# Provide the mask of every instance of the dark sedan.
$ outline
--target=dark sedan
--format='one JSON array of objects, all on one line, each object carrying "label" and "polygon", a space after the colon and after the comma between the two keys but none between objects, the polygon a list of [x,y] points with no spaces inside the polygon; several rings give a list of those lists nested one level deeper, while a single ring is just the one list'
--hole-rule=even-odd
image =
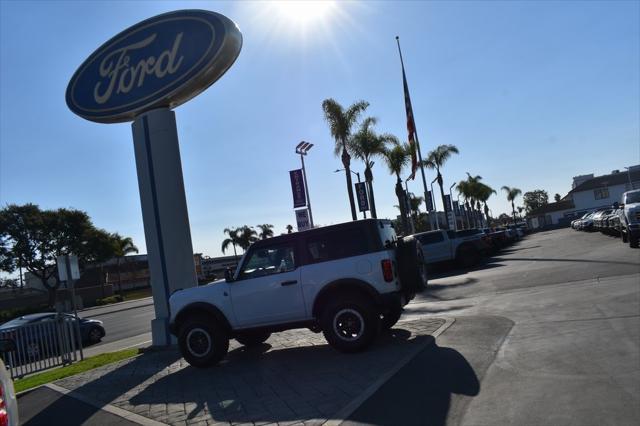
[{"label": "dark sedan", "polygon": [[[105,330],[102,321],[78,317],[81,340],[82,340],[83,344],[94,344],[99,342],[105,335]],[[42,322],[55,320],[57,314],[52,312],[41,313],[22,316],[0,325],[0,332],[6,331],[30,324],[36,324]],[[68,314],[61,314],[66,318],[75,321],[75,316]]]}]

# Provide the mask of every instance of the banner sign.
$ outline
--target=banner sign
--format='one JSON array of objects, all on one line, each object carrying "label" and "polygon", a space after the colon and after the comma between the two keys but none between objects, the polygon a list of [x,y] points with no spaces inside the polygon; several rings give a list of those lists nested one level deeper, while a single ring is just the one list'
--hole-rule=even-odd
[{"label": "banner sign", "polygon": [[159,15],[141,22],[121,32],[103,44],[80,66],[71,79],[66,92],[66,104],[76,114],[88,120],[104,123],[129,122],[142,113],[157,108],[173,108],[189,100],[210,86],[228,70],[239,55],[242,45],[242,35],[234,22],[219,13],[202,10],[180,10]]},{"label": "banner sign", "polygon": [[430,212],[434,210],[433,204],[432,195],[431,191],[427,191],[427,198],[425,201],[426,207],[428,212]]},{"label": "banner sign", "polygon": [[295,210],[297,226],[298,227],[298,231],[303,231],[309,229],[310,229],[310,223],[309,218],[308,209],[304,208],[306,209]]},{"label": "banner sign", "polygon": [[356,191],[359,207],[359,212],[369,211],[368,195],[367,197],[366,183],[356,183],[355,185]]},{"label": "banner sign", "polygon": [[293,196],[294,208],[302,207],[306,206],[306,199],[304,181],[302,169],[298,169],[288,172],[290,173],[290,177]]},{"label": "banner sign", "polygon": [[459,216],[460,214],[460,207],[458,201],[453,201],[453,210],[456,216]]},{"label": "banner sign", "polygon": [[445,195],[446,210],[449,211],[452,209],[451,204],[451,196],[448,194]]}]

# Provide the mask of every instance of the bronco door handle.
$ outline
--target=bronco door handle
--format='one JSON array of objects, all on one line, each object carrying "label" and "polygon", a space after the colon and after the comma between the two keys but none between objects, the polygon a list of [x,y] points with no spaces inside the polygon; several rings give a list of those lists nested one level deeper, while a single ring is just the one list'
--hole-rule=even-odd
[{"label": "bronco door handle", "polygon": [[297,284],[297,280],[289,280],[291,281],[287,281],[281,282],[281,286],[287,286]]}]

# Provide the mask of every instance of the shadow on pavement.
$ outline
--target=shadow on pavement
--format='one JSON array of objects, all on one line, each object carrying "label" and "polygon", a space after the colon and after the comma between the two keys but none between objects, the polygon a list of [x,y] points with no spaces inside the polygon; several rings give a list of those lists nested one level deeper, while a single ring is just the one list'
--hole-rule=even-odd
[{"label": "shadow on pavement", "polygon": [[602,260],[580,259],[569,259],[547,258],[508,258],[504,260],[515,261],[522,261],[559,262],[567,262],[572,263],[576,262],[581,263],[593,263],[608,264],[621,265],[638,266],[638,264],[631,262],[609,261]]},{"label": "shadow on pavement", "polygon": [[[74,389],[79,394],[91,398],[95,401],[101,401],[106,405],[142,383],[176,361],[180,356],[174,352],[158,353],[150,352],[141,355],[126,363],[126,368],[117,368],[89,382]],[[75,402],[82,409],[75,412],[73,418],[73,424],[83,424],[99,412],[99,408],[68,398],[57,398],[44,406],[40,406],[38,414],[31,417],[29,421],[23,424],[26,426],[33,425],[56,424],[56,418],[65,419],[64,415]],[[129,374],[133,370],[137,374]]]},{"label": "shadow on pavement", "polygon": [[[252,348],[242,347],[230,351],[224,362],[214,368],[200,369],[189,366],[163,376],[130,398],[132,406],[143,406],[159,404],[185,404],[187,423],[193,419],[220,422],[240,423],[305,421],[332,415],[362,391],[363,383],[351,390],[346,387],[349,381],[364,376],[363,370],[369,370],[373,359],[387,348],[392,349],[409,342],[423,344],[432,336],[415,336],[400,326],[382,334],[370,351],[347,355],[338,352],[326,344],[281,349],[270,351],[271,345],[267,344]],[[181,392],[167,392],[172,389],[181,389]],[[348,396],[345,392],[353,392]]]},{"label": "shadow on pavement", "polygon": [[480,391],[480,385],[477,375],[468,361],[460,352],[448,347],[441,347],[434,343],[426,348],[415,357],[358,408],[343,425],[364,424],[387,425],[445,425],[451,404],[452,394],[475,397]]}]

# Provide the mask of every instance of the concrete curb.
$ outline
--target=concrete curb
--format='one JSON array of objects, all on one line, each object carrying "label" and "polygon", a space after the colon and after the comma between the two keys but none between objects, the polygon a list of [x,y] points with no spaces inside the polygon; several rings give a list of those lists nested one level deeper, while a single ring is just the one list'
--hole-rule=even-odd
[{"label": "concrete curb", "polygon": [[51,383],[43,385],[46,387],[54,391],[68,396],[111,414],[121,417],[129,421],[145,426],[168,426],[165,424],[119,408],[110,404],[105,404],[83,395],[75,391],[71,391],[67,389]]},{"label": "concrete curb", "polygon": [[372,384],[363,392],[346,406],[334,415],[335,419],[331,419],[322,424],[325,426],[339,426],[345,421],[370,397],[403,367],[407,364],[420,352],[433,343],[437,337],[443,333],[455,322],[455,318],[446,318],[444,324],[430,335],[435,339],[416,346],[414,350],[399,361],[395,366],[380,377],[377,381]]},{"label": "concrete curb", "polygon": [[[125,305],[134,303],[139,302],[143,300],[149,299],[150,303],[143,305],[138,306],[140,307],[153,305],[153,301],[152,297],[139,298],[141,299],[130,300],[114,303],[97,306],[88,307],[77,311],[80,312],[86,312],[94,310],[103,309],[112,307],[116,308],[122,306],[120,305]],[[123,307],[122,309],[116,309],[112,312],[119,312],[120,310],[131,309],[129,308]]]}]

